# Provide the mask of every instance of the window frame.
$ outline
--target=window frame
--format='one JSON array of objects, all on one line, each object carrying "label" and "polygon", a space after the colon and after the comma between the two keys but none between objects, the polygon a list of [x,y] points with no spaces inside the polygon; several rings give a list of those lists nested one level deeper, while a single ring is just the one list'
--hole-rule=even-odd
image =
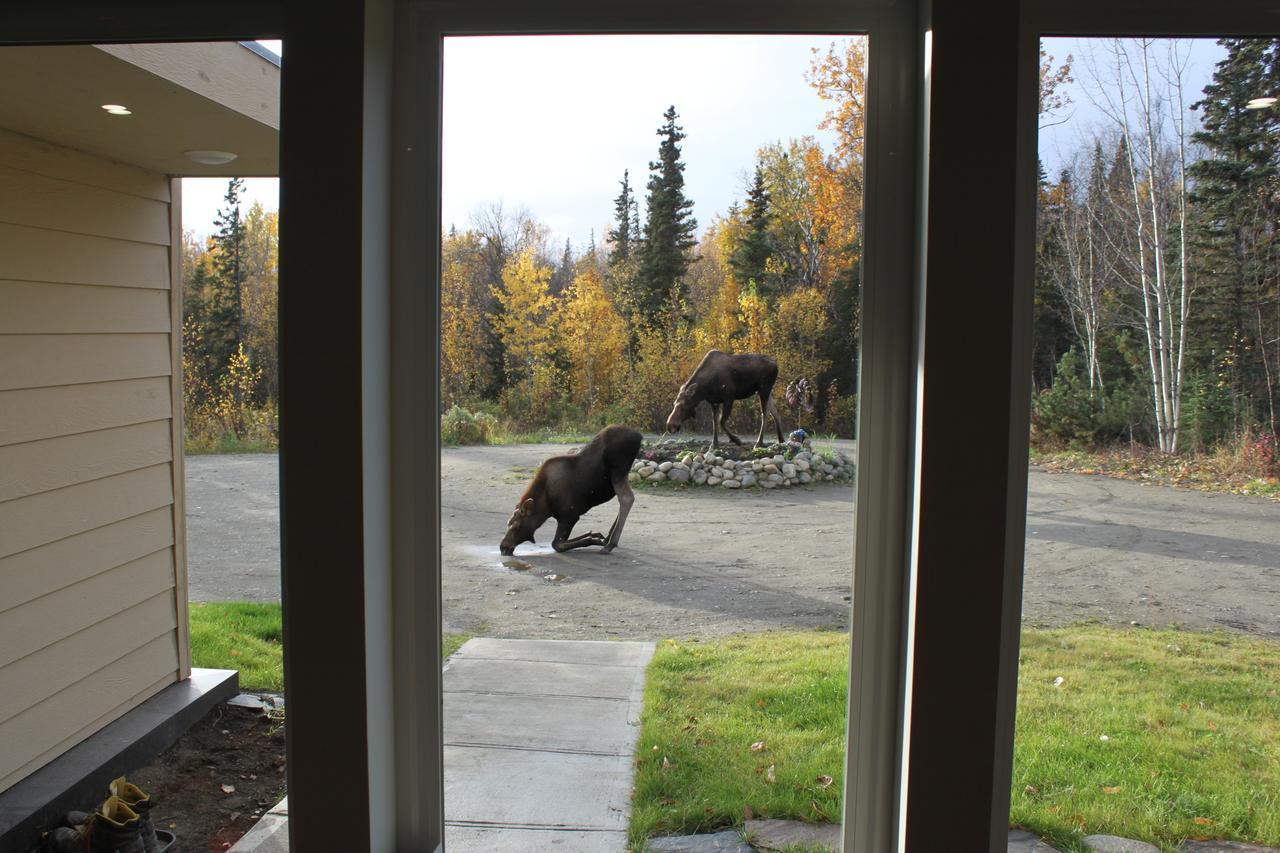
[{"label": "window frame", "polygon": [[[776,4],[762,2],[659,6],[630,2],[602,5],[562,0],[529,8],[486,2],[464,5],[424,0],[399,4],[394,93],[396,119],[392,315],[405,334],[391,336],[406,343],[410,328],[432,329],[431,343],[397,354],[419,364],[438,355],[438,293],[426,299],[420,282],[439,279],[439,239],[413,240],[410,235],[439,234],[441,88],[443,37],[469,35],[647,33],[864,33],[869,37],[863,305],[859,389],[859,471],[857,484],[855,558],[850,570],[852,645],[843,824],[846,850],[889,849],[899,823],[897,790],[904,664],[903,604],[907,572],[910,501],[912,390],[916,369],[912,340],[914,292],[917,284],[915,198],[921,57],[914,6],[881,2]],[[415,611],[439,617],[439,496],[438,377],[427,384],[410,369],[392,380],[403,418],[393,418],[392,445],[397,459],[414,459],[413,466],[397,466],[398,492],[415,498],[392,510],[398,518],[404,506],[420,506],[436,524],[394,570],[398,578],[431,579],[434,607],[423,594]],[[443,825],[443,803],[437,788],[441,758],[428,747],[397,770],[397,794],[426,804],[421,824],[409,835],[430,842],[429,824]],[[427,718],[405,706],[396,718],[422,721],[413,741],[433,746],[438,709]],[[439,621],[414,630],[439,638]],[[433,699],[423,693],[412,702],[420,710]],[[419,654],[431,658],[428,639]]]}]

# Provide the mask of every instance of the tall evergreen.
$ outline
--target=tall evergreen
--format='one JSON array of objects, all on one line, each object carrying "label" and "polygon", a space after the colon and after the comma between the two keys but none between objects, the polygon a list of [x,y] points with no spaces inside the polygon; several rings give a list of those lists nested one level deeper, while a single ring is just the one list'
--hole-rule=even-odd
[{"label": "tall evergreen", "polygon": [[1267,396],[1264,363],[1266,342],[1258,340],[1255,316],[1263,303],[1274,302],[1280,267],[1280,246],[1274,232],[1280,212],[1275,190],[1280,162],[1280,113],[1276,108],[1248,109],[1250,99],[1280,93],[1280,41],[1270,38],[1224,38],[1218,43],[1227,49],[1227,56],[1217,64],[1212,81],[1204,88],[1204,97],[1191,107],[1202,112],[1202,130],[1192,136],[1207,149],[1210,156],[1193,164],[1188,171],[1196,182],[1191,198],[1197,214],[1197,250],[1202,262],[1201,276],[1208,287],[1206,330],[1219,354],[1217,361],[1229,376],[1237,425],[1261,411],[1250,412],[1251,402],[1262,403]]},{"label": "tall evergreen", "polygon": [[246,340],[243,295],[245,277],[246,227],[240,212],[240,203],[243,190],[243,179],[233,178],[229,182],[223,205],[218,211],[214,223],[216,231],[213,237],[213,270],[207,288],[210,303],[206,306],[204,335],[209,354],[219,370],[224,369],[239,345]]},{"label": "tall evergreen", "polygon": [[676,122],[677,114],[673,105],[664,114],[665,123],[656,131],[662,139],[659,146],[659,159],[649,163],[650,174],[647,185],[647,216],[635,285],[635,308],[643,323],[656,326],[663,315],[674,316],[685,296],[684,276],[692,260],[690,252],[695,245],[696,221],[691,213],[693,202],[684,195],[684,164],[680,159],[681,150],[679,144],[686,136]]},{"label": "tall evergreen", "polygon": [[624,178],[620,181],[621,191],[614,201],[614,227],[608,231],[607,238],[612,244],[609,259],[610,266],[630,259],[635,243],[639,235],[635,227],[637,202],[629,183],[629,171],[624,169]]},{"label": "tall evergreen", "polygon": [[570,239],[566,238],[563,254],[559,265],[555,270],[549,282],[550,295],[557,296],[570,286],[575,275],[575,264],[572,252]]},{"label": "tall evergreen", "polygon": [[768,227],[771,217],[769,207],[769,196],[765,187],[762,166],[757,164],[752,185],[748,192],[746,211],[747,231],[729,256],[729,264],[742,286],[753,282],[761,294],[774,295],[766,280],[766,266],[772,250]]}]

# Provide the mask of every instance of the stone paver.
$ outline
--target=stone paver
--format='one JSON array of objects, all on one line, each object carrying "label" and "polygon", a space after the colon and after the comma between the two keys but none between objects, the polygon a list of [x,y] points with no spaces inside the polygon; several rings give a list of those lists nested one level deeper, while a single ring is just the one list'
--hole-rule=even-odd
[{"label": "stone paver", "polygon": [[653,652],[653,643],[633,643],[472,639],[451,657],[444,670],[444,711],[446,844],[449,852],[560,850],[605,853],[624,850],[645,666]]},{"label": "stone paver", "polygon": [[259,820],[257,824],[231,847],[229,853],[288,853],[289,843],[287,827],[288,815],[288,801],[287,796]]},{"label": "stone paver", "polygon": [[1047,844],[1037,836],[1028,831],[1014,829],[1009,832],[1007,852],[1012,853],[1060,853],[1056,849]]},{"label": "stone paver", "polygon": [[650,853],[754,853],[754,848],[743,840],[741,834],[735,830],[726,830],[721,832],[691,835],[660,837],[649,839],[648,846]]},{"label": "stone paver", "polygon": [[1195,840],[1189,840],[1182,843],[1178,848],[1181,853],[1280,853],[1280,849],[1271,847],[1232,841],[1212,840],[1199,841]]},{"label": "stone paver", "polygon": [[746,834],[752,845],[761,850],[782,850],[792,846],[824,847],[833,851],[838,849],[841,843],[841,829],[838,824],[822,823],[810,823],[792,820],[747,820],[745,826]]},{"label": "stone paver", "polygon": [[1112,835],[1091,835],[1083,838],[1082,842],[1086,849],[1100,853],[1159,853],[1159,848],[1147,842],[1119,837]]}]

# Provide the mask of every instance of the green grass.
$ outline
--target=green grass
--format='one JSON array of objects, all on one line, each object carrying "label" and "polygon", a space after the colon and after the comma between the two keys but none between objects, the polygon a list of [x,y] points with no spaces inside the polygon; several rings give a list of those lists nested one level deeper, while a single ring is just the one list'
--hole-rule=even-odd
[{"label": "green grass", "polygon": [[[1079,839],[1093,832],[1143,839],[1171,852],[1184,837],[1224,838],[1280,846],[1280,645],[1235,635],[1080,626],[1023,632],[1010,824],[1038,832],[1065,853],[1084,850]],[[848,646],[847,633],[749,634],[706,642],[663,641],[648,671],[630,833],[633,846],[654,835],[702,832],[742,825],[746,806],[758,817],[837,821],[840,815]]]},{"label": "green grass", "polygon": [[[281,605],[244,602],[191,603],[189,612],[192,666],[238,670],[241,689],[277,692],[283,690],[282,632]],[[447,658],[470,637],[460,634],[445,634],[442,638],[442,657]]]},{"label": "green grass", "polygon": [[841,632],[744,635],[704,643],[667,641],[660,644],[648,671],[640,733],[630,833],[634,846],[653,835],[696,833],[742,825],[746,806],[759,818],[840,819],[849,636]]},{"label": "green grass", "polygon": [[1233,635],[1146,630],[1116,630],[1097,626],[1023,632],[1011,822],[1044,835],[1063,850],[1078,850],[1081,835],[1102,832],[1145,840],[1172,851],[1183,837],[1213,837],[1280,845],[1280,645]]}]

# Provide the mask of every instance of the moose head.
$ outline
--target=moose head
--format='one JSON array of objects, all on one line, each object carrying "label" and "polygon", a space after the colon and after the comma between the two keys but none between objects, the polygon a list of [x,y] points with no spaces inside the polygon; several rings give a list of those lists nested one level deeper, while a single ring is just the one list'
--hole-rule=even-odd
[{"label": "moose head", "polygon": [[533,533],[541,524],[543,520],[536,520],[533,514],[534,500],[531,496],[520,501],[508,522],[506,532],[500,544],[500,553],[504,556],[513,556],[515,547],[526,541],[535,543]]},{"label": "moose head", "polygon": [[690,381],[681,387],[675,399],[673,408],[666,422],[666,432],[671,433],[679,432],[684,421],[689,420],[693,415],[700,400],[697,394],[698,382]]}]

